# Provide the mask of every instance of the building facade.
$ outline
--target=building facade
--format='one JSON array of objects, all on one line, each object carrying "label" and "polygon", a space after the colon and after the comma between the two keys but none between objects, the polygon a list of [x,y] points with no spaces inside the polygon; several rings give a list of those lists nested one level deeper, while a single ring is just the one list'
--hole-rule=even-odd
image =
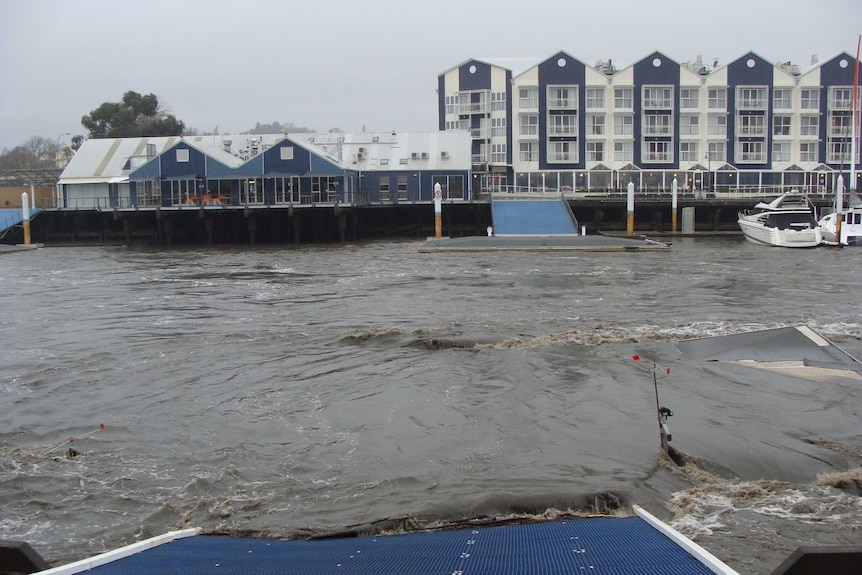
[{"label": "building facade", "polygon": [[60,209],[110,209],[181,208],[185,206],[310,206],[322,204],[344,204],[353,205],[431,202],[435,185],[440,184],[447,200],[471,200],[470,136],[466,131],[393,133],[236,135],[95,139],[85,141],[60,176],[53,204]]},{"label": "building facade", "polygon": [[850,187],[851,135],[855,59],[844,53],[822,63],[814,62],[804,71],[788,62],[772,64],[751,51],[726,65],[705,64],[701,58],[681,64],[657,51],[631,65],[618,70],[609,59],[590,66],[562,51],[517,73],[507,66],[471,59],[438,75],[439,130],[469,130],[474,177],[485,191],[619,192],[632,181],[641,193],[669,191],[675,178],[684,192],[713,194],[781,190],[793,187],[817,193],[830,193],[841,173]]}]

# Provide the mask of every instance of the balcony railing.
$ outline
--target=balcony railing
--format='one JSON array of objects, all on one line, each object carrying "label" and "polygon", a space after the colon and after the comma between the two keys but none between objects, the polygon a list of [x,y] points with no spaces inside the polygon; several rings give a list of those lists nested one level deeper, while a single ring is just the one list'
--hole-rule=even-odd
[{"label": "balcony railing", "polygon": [[577,108],[577,99],[567,98],[560,99],[558,98],[550,98],[547,102],[548,108],[555,109],[573,109]]},{"label": "balcony railing", "polygon": [[578,133],[578,129],[576,125],[565,125],[561,126],[553,126],[549,127],[548,131],[549,135],[556,136],[576,136]]},{"label": "balcony railing", "polygon": [[671,130],[669,126],[645,126],[643,130],[644,135],[657,136],[668,136],[672,134]]},{"label": "balcony railing", "polygon": [[761,137],[766,136],[766,130],[764,126],[737,126],[736,131],[738,136]]},{"label": "balcony railing", "polygon": [[754,110],[767,110],[767,105],[765,99],[744,99],[737,102],[737,109]]},{"label": "balcony railing", "polygon": [[459,103],[458,108],[458,114],[467,114],[486,113],[490,111],[490,107],[487,101],[483,101],[481,102],[475,102]]},{"label": "balcony railing", "polygon": [[654,98],[643,101],[643,107],[646,109],[672,109],[672,103],[671,99],[667,98]]}]

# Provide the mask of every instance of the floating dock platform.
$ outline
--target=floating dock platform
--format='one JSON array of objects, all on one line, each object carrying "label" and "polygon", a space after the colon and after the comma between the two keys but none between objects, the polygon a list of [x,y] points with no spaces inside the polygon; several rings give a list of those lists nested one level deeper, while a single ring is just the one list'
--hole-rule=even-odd
[{"label": "floating dock platform", "polygon": [[90,575],[186,575],[206,573],[233,575],[343,574],[350,575],[393,573],[459,575],[505,573],[554,575],[559,574],[652,575],[656,573],[679,575],[736,574],[733,570],[703,549],[645,511],[636,507],[637,516],[553,520],[537,523],[402,534],[314,540],[279,540],[203,535],[194,529],[173,532],[85,560],[38,572],[42,575],[69,575],[86,572]]},{"label": "floating dock platform", "polygon": [[475,236],[455,238],[428,238],[418,250],[423,253],[444,252],[522,251],[592,251],[596,252],[641,251],[663,251],[671,249],[669,244],[648,239],[644,237],[629,237],[567,234],[555,235],[531,235],[507,235]]}]

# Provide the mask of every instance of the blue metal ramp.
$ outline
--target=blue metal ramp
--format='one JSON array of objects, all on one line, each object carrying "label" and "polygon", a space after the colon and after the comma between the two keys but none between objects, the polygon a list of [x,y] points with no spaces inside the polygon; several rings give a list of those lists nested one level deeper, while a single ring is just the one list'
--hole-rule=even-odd
[{"label": "blue metal ramp", "polygon": [[[194,530],[165,535],[162,544],[148,540],[114,552],[117,556],[106,562],[98,557],[43,571],[42,575],[87,571],[89,575],[123,575],[140,573],[150,575],[188,575],[206,573],[225,575],[306,575],[331,574],[354,575],[392,573],[459,575],[516,573],[521,575],[589,573],[612,575],[627,575],[736,573],[720,561],[664,524],[650,517],[607,517],[560,520],[531,524],[469,528],[456,530],[335,539],[290,541],[194,535]],[[136,547],[132,554],[121,552]]]},{"label": "blue metal ramp", "polygon": [[[9,229],[23,222],[23,211],[20,209],[0,209],[0,236]],[[39,210],[31,210],[31,221],[38,211]]]},{"label": "blue metal ramp", "polygon": [[492,217],[494,233],[498,235],[546,235],[577,234],[577,225],[564,199],[544,199],[542,200],[492,200]]}]

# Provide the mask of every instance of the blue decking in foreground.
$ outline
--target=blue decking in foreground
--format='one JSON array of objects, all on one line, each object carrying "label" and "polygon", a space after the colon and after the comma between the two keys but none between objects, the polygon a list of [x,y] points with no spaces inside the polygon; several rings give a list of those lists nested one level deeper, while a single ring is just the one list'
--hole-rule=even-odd
[{"label": "blue decking in foreground", "polygon": [[414,574],[464,575],[487,574],[617,574],[621,575],[656,574],[707,574],[712,572],[681,547],[639,517],[622,518],[596,518],[554,521],[524,525],[485,527],[452,531],[309,541],[281,541],[199,535],[176,540],[86,571],[92,575],[186,575],[208,573],[221,575]]}]

